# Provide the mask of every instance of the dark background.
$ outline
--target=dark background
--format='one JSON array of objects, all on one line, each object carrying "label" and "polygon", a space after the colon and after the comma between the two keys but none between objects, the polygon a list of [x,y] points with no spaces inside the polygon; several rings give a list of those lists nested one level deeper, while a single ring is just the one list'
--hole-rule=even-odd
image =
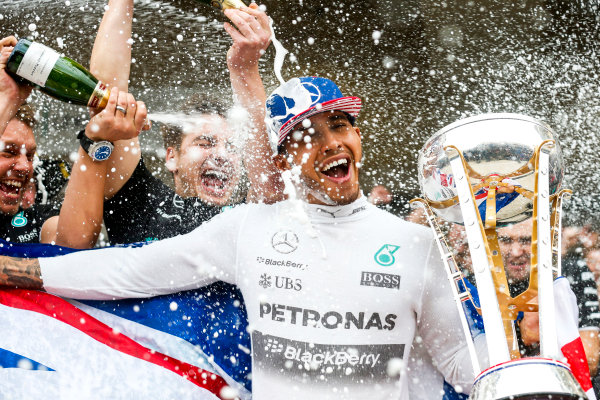
[{"label": "dark background", "polygon": [[[597,189],[600,179],[598,172],[599,61],[597,51],[600,22],[597,2],[510,0],[489,1],[299,0],[285,1],[265,0],[264,4],[275,22],[277,37],[295,57],[295,63],[287,58],[282,72],[284,79],[305,75],[321,75],[335,80],[346,95],[356,95],[363,99],[364,108],[358,121],[364,135],[365,160],[362,174],[363,188],[368,191],[374,184],[383,184],[398,192],[417,192],[416,161],[418,150],[434,132],[457,119],[486,112],[518,112],[542,119],[556,130],[565,158],[566,175],[565,186],[576,190],[576,199],[571,202],[572,216],[600,217]],[[225,19],[221,12],[193,0],[139,0],[135,2],[134,44],[130,91],[148,103],[152,112],[174,112],[183,98],[196,91],[209,91],[230,97],[225,55],[231,41],[221,25]],[[87,66],[96,31],[104,10],[105,1],[1,0],[0,5],[0,35],[29,36],[60,51]],[[34,98],[43,121],[37,132],[43,157],[67,156],[77,148],[75,133],[88,116],[85,109],[59,103],[38,94]],[[145,152],[156,156],[156,168],[163,156],[157,127],[142,137]],[[273,69],[274,51],[271,47],[260,66],[268,92],[278,86]],[[57,38],[61,38],[65,47],[59,48]]]}]

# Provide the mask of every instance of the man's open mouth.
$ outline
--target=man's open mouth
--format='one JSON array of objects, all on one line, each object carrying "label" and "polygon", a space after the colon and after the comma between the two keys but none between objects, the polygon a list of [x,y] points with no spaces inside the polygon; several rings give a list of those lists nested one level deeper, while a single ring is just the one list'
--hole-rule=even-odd
[{"label": "man's open mouth", "polygon": [[508,268],[512,271],[516,273],[523,273],[528,272],[529,265],[529,261],[525,261],[521,262],[509,262],[508,264]]},{"label": "man's open mouth", "polygon": [[4,194],[5,196],[9,197],[13,197],[18,199],[20,192],[24,184],[20,181],[14,180],[5,180],[0,182],[0,189]]},{"label": "man's open mouth", "polygon": [[212,194],[220,196],[226,192],[230,178],[229,174],[223,171],[219,170],[211,170],[213,169],[202,172],[200,180],[202,185],[206,191]]},{"label": "man's open mouth", "polygon": [[339,158],[332,161],[325,162],[320,170],[321,173],[334,181],[339,183],[343,182],[349,178],[350,172],[350,160],[347,158]]}]

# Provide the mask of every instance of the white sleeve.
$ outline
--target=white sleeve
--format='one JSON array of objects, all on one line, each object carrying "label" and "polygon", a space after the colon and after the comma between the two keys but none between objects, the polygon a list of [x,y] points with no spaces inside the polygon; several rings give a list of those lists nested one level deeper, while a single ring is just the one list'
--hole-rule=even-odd
[{"label": "white sleeve", "polygon": [[[432,239],[425,268],[425,283],[423,292],[421,296],[421,308],[418,318],[418,332],[437,369],[441,372],[447,382],[467,393],[469,393],[475,377],[466,341],[461,325],[456,304],[453,298],[446,273],[438,250],[434,240]],[[474,342],[478,353],[485,350],[485,344],[484,335],[479,335]]]},{"label": "white sleeve", "polygon": [[128,247],[99,249],[76,252],[68,255],[50,258],[40,258],[41,274],[45,290],[56,295],[78,299],[107,299],[148,297],[198,288],[218,280],[235,283],[236,277],[236,262],[238,235],[247,211],[247,207],[240,206],[219,215],[187,234],[156,242],[137,248]]}]

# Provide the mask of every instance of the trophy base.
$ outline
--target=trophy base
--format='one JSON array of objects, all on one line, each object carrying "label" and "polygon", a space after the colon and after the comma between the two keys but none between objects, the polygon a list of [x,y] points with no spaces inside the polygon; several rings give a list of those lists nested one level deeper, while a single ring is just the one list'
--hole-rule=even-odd
[{"label": "trophy base", "polygon": [[565,364],[555,360],[543,358],[525,358],[499,364],[484,371],[476,378],[470,398],[472,400],[535,400],[539,399],[566,400],[578,399],[587,400],[587,396],[571,372],[569,367]]}]

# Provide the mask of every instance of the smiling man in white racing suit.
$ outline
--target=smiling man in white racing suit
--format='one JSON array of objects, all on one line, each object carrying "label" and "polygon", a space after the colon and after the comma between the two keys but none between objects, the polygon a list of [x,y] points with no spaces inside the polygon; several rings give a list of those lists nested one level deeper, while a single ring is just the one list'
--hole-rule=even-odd
[{"label": "smiling man in white racing suit", "polygon": [[[280,86],[267,100],[269,127],[276,140],[278,154],[274,161],[295,184],[296,191],[285,201],[273,205],[257,204],[241,205],[216,217],[190,233],[137,248],[114,248],[80,252],[52,259],[22,260],[2,257],[0,261],[0,284],[19,287],[42,288],[57,295],[83,299],[104,299],[151,296],[195,288],[220,280],[238,285],[245,298],[252,338],[253,376],[253,397],[258,400],[279,398],[292,399],[408,399],[407,361],[414,341],[424,344],[437,368],[451,384],[468,390],[474,378],[457,311],[433,237],[427,228],[406,222],[368,203],[358,187],[358,170],[362,156],[360,130],[353,124],[361,106],[360,98],[343,96],[337,86],[327,78],[295,78]],[[483,348],[483,336],[476,337],[477,348]]]}]

